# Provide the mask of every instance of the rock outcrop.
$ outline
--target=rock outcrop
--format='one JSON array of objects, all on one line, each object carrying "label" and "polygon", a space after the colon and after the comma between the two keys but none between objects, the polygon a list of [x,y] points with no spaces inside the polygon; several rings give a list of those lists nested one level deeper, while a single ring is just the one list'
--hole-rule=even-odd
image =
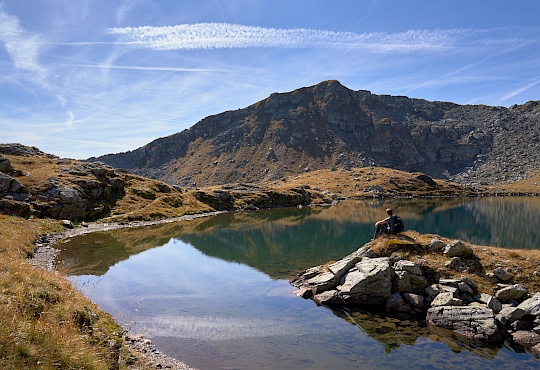
[{"label": "rock outcrop", "polygon": [[[540,355],[540,292],[530,296],[528,290],[521,284],[506,284],[511,279],[499,272],[492,275],[498,280],[497,289],[494,295],[480,292],[476,280],[468,275],[462,275],[460,279],[441,279],[439,274],[428,267],[406,259],[385,249],[376,249],[377,240],[368,243],[339,261],[307,269],[290,282],[300,289],[295,293],[304,298],[310,298],[317,304],[340,310],[344,307],[351,309],[369,307],[386,313],[405,313],[423,317],[428,326],[436,328],[438,335],[446,331],[455,338],[492,345],[501,345],[504,340],[523,346],[536,355]],[[417,244],[406,236],[398,236],[397,241],[409,244],[409,250],[424,249],[424,253],[438,253],[450,257],[476,261],[473,274],[485,276],[471,246],[458,240],[446,243],[435,237],[426,246]],[[447,264],[444,268],[453,268]]]},{"label": "rock outcrop", "polygon": [[25,217],[32,216],[76,220],[94,219],[105,215],[118,199],[123,196],[124,192],[126,174],[103,163],[77,163],[46,154],[33,147],[28,147],[18,144],[2,144],[0,148],[0,153],[19,156],[47,158],[57,164],[63,165],[56,177],[48,177],[43,186],[31,187],[24,186],[18,178],[25,176],[20,170],[14,169],[8,158],[0,155],[0,205],[2,213]]}]

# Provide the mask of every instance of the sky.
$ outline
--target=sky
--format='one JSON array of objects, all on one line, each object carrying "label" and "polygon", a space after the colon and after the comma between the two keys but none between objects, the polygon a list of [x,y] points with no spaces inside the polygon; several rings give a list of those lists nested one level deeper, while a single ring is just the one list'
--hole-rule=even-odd
[{"label": "sky", "polygon": [[22,143],[62,157],[81,159],[136,149],[156,139],[185,130],[207,116],[246,107],[276,92],[286,92],[332,79],[354,90],[368,90],[375,94],[401,95],[433,101],[448,101],[460,104],[481,104],[506,107],[540,99],[540,1],[462,0],[447,1],[417,0],[73,0],[0,0],[0,143]]}]

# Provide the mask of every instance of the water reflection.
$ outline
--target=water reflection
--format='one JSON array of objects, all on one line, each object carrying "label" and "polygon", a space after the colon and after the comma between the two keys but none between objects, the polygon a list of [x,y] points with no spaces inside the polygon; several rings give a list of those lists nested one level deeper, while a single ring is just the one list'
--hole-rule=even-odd
[{"label": "water reflection", "polygon": [[[75,284],[103,308],[136,332],[144,332],[165,352],[187,361],[191,365],[207,369],[240,368],[344,369],[365,368],[387,369],[402,366],[417,368],[482,368],[486,366],[507,365],[536,368],[539,361],[527,354],[519,354],[504,348],[478,347],[474,344],[457,341],[445,333],[427,329],[422,321],[401,317],[387,317],[364,311],[341,310],[333,312],[296,297],[287,279],[299,271],[347,255],[370,239],[373,232],[373,222],[383,216],[385,208],[391,207],[404,218],[408,228],[452,237],[467,236],[466,240],[485,238],[480,244],[491,244],[486,240],[498,240],[505,246],[516,246],[512,227],[523,229],[520,224],[538,212],[538,202],[526,199],[473,199],[348,202],[329,208],[286,209],[245,213],[224,214],[209,218],[143,228],[118,230],[76,237],[62,245],[60,264]],[[539,234],[531,230],[522,245],[535,245]]]},{"label": "water reflection", "polygon": [[90,234],[77,239],[75,243],[63,242],[61,260],[68,274],[78,275],[83,274],[102,275],[113,265],[133,254],[165,244],[172,238],[186,242],[198,248],[203,253],[228,261],[246,264],[266,273],[273,278],[288,278],[303,269],[343,257],[370,240],[373,234],[373,223],[384,216],[384,208],[393,208],[405,221],[407,229],[460,239],[482,245],[493,245],[508,248],[536,249],[540,244],[540,229],[536,220],[540,210],[540,198],[458,198],[449,200],[435,199],[351,201],[341,203],[334,207],[307,207],[300,209],[263,210],[258,212],[222,214],[214,217],[149,227]]}]

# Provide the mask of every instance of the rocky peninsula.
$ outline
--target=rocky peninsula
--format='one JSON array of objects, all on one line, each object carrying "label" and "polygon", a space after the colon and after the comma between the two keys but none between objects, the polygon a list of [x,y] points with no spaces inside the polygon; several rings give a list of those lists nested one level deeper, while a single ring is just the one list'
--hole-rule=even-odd
[{"label": "rocky peninsula", "polygon": [[[338,261],[331,261],[324,265],[313,267],[301,273],[290,283],[299,288],[296,295],[311,299],[317,304],[333,308],[368,308],[387,313],[406,313],[426,321],[429,328],[438,334],[460,340],[477,342],[476,346],[508,346],[520,352],[525,350],[540,358],[540,293],[528,289],[523,282],[531,277],[521,275],[515,267],[501,266],[491,269],[491,261],[479,257],[486,254],[485,248],[468,244],[458,240],[450,240],[434,235],[419,235],[414,232],[406,232],[397,236],[379,238],[369,242],[351,254]],[[533,275],[538,276],[540,272],[536,270]],[[539,288],[533,284],[531,288]]]}]

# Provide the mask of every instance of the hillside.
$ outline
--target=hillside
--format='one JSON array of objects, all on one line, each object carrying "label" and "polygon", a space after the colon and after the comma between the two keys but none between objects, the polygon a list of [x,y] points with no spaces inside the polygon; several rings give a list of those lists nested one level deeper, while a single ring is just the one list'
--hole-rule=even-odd
[{"label": "hillside", "polygon": [[352,169],[371,166],[391,168],[409,172],[422,172],[434,178],[449,179],[468,186],[500,185],[527,179],[536,173],[540,152],[540,104],[533,102],[509,108],[434,102],[400,96],[376,95],[366,91],[352,91],[334,80],[286,93],[277,93],[244,109],[226,112],[205,118],[187,130],[154,141],[136,150],[89,159],[93,161],[98,160],[134,173],[183,186],[204,186],[237,182],[263,183],[315,170]]}]

